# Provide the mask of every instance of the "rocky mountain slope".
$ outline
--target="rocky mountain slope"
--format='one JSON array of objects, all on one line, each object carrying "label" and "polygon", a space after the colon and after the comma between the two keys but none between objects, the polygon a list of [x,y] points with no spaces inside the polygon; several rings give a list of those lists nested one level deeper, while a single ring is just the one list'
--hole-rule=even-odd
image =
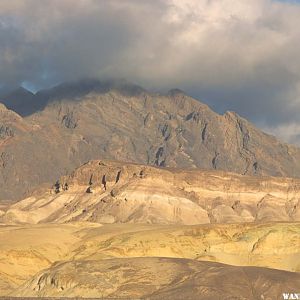
[{"label": "rocky mountain slope", "polygon": [[[119,224],[102,225],[84,222],[65,224],[48,224],[8,226],[4,225],[0,226],[0,238],[6,242],[0,244],[0,295],[23,296],[88,297],[114,297],[118,294],[130,298],[150,296],[156,299],[168,299],[174,295],[186,299],[206,299],[209,295],[213,296],[226,295],[227,299],[260,299],[262,294],[265,298],[280,299],[282,292],[296,292],[299,286],[300,256],[300,230],[299,223],[238,224],[223,224],[186,226],[180,225]],[[237,266],[221,265],[220,262]]]},{"label": "rocky mountain slope", "polygon": [[143,223],[166,224],[187,224],[253,222],[284,221],[300,221],[300,179],[273,177],[264,177],[239,175],[222,171],[206,171],[194,169],[186,170],[152,167],[150,166],[103,160],[88,162],[77,169],[69,176],[64,176],[50,188],[42,188],[37,190],[29,197],[5,208],[0,216],[0,220],[6,224],[84,221],[103,223]]},{"label": "rocky mountain slope", "polygon": [[[1,105],[0,128],[0,199],[18,199],[41,184],[52,182],[90,159],[115,159],[159,166],[187,168],[197,168],[224,170],[249,175],[266,175],[300,177],[300,149],[293,146],[281,143],[272,136],[263,133],[246,120],[231,112],[220,115],[212,111],[209,107],[177,90],[172,90],[166,95],[148,93],[139,87],[122,83],[109,83],[103,84],[96,81],[88,80],[71,84],[66,84],[32,95],[22,91],[14,93],[11,102],[9,96],[1,101],[17,111],[20,116]],[[22,95],[26,94],[26,101],[22,101]]]}]

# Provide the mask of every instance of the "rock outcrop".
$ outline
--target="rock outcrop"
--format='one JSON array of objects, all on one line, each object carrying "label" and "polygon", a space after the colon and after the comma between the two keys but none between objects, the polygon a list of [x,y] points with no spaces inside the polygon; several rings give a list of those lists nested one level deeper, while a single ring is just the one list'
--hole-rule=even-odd
[{"label": "rock outcrop", "polygon": [[35,223],[85,221],[104,223],[137,223],[182,224],[229,223],[283,221],[300,221],[300,179],[273,177],[264,177],[240,175],[221,171],[187,170],[154,167],[142,165],[103,160],[88,162],[74,171],[71,175],[62,177],[53,185],[52,189],[39,189],[29,197],[10,206],[0,218],[5,223]]}]

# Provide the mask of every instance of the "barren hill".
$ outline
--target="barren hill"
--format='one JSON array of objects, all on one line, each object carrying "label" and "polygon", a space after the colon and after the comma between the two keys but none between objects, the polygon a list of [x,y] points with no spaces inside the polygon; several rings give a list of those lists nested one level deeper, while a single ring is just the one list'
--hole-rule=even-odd
[{"label": "barren hill", "polygon": [[50,188],[41,188],[37,190],[29,197],[12,205],[7,207],[0,218],[5,223],[35,223],[85,221],[104,223],[148,223],[171,224],[189,224],[280,221],[300,221],[300,179],[273,177],[246,176],[222,171],[214,171],[192,169],[188,170],[180,169],[161,168],[135,164],[101,160],[87,163],[77,169],[69,176],[64,176]]},{"label": "barren hill", "polygon": [[6,241],[0,244],[0,296],[35,297],[119,297],[157,299],[205,299],[212,297],[227,299],[280,299],[285,292],[297,293],[300,280],[300,212],[299,207],[300,179],[263,176],[248,176],[216,170],[166,168],[104,160],[93,160],[74,170],[70,175],[61,177],[52,187],[42,186],[34,191],[29,197],[14,204],[7,203],[0,206],[0,240]]},{"label": "barren hill", "polygon": [[300,274],[262,268],[248,267],[236,267],[208,262],[202,262],[184,259],[164,258],[150,257],[152,258],[111,259],[100,261],[72,261],[56,265],[39,273],[31,280],[16,290],[15,295],[22,296],[34,296],[79,297],[83,295],[93,297],[140,299],[142,297],[148,299],[201,299],[205,300],[210,298],[219,299],[256,300],[265,295],[269,299],[280,299],[286,290],[295,291],[300,284]]},{"label": "barren hill", "polygon": [[[24,103],[19,99],[14,98],[14,109],[24,117],[17,115],[2,106],[0,122],[0,175],[0,199],[20,199],[27,192],[44,183],[52,182],[90,159],[114,159],[159,166],[187,168],[198,168],[224,170],[249,175],[266,175],[300,177],[300,148],[281,143],[273,137],[262,132],[246,120],[231,111],[221,115],[214,112],[207,106],[178,90],[172,90],[167,95],[151,94],[136,86],[123,83],[115,84],[104,84],[97,81],[83,81],[71,84],[65,84],[46,91],[42,91],[34,95],[26,95],[32,99],[26,100],[28,111],[24,112]],[[4,103],[9,104],[9,99],[5,99]],[[6,117],[2,118],[3,113]]]},{"label": "barren hill", "polygon": [[[80,222],[65,224],[48,224],[8,226],[0,226],[0,237],[6,242],[0,244],[0,295],[42,297],[93,297],[97,298],[123,296],[131,299],[145,297],[160,299],[204,299],[211,296],[227,299],[261,299],[262,294],[265,298],[280,299],[283,292],[298,292],[300,276],[299,253],[300,230],[299,223],[253,224],[224,224],[184,226],[180,225],[114,224],[104,225]],[[223,265],[219,262],[236,266]]]}]

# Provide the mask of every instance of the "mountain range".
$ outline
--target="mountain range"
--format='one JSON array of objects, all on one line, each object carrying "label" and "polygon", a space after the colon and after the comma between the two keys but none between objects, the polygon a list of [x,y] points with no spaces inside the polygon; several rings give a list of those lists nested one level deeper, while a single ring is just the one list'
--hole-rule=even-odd
[{"label": "mountain range", "polygon": [[2,97],[0,109],[0,200],[19,200],[39,186],[52,184],[63,175],[69,174],[73,169],[90,160],[101,159],[110,159],[164,167],[216,169],[247,175],[264,176],[262,175],[300,177],[300,149],[295,146],[282,143],[274,137],[263,132],[246,120],[233,112],[227,112],[222,115],[215,113],[208,106],[178,90],[172,90],[165,94],[151,93],[140,87],[123,81],[115,81],[101,82],[97,80],[84,80],[76,82],[67,83],[33,94],[21,88]]},{"label": "mountain range", "polygon": [[222,115],[215,113],[208,106],[176,89],[165,94],[151,93],[140,87],[123,81],[82,80],[78,82],[67,83],[33,94],[22,87],[5,95],[0,106],[0,226],[0,261],[0,297],[47,297],[70,298],[74,297],[148,299],[282,299],[283,293],[297,294],[300,281],[300,149],[295,146],[282,143],[274,137],[263,132],[234,112],[227,112]]}]

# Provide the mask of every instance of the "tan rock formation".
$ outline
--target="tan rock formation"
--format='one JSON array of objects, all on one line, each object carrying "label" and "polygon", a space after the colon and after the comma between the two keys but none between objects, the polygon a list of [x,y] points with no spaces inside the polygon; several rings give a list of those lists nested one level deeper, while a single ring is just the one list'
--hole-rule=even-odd
[{"label": "tan rock formation", "polygon": [[165,169],[141,165],[102,160],[89,162],[76,170],[69,176],[62,177],[58,183],[59,188],[55,187],[51,190],[44,189],[38,190],[30,197],[10,206],[0,218],[4,223],[33,223],[83,221],[106,223],[138,223],[185,224],[255,222],[280,221],[300,221],[299,215],[300,207],[300,180],[288,178],[270,177],[253,177],[217,171]]}]

